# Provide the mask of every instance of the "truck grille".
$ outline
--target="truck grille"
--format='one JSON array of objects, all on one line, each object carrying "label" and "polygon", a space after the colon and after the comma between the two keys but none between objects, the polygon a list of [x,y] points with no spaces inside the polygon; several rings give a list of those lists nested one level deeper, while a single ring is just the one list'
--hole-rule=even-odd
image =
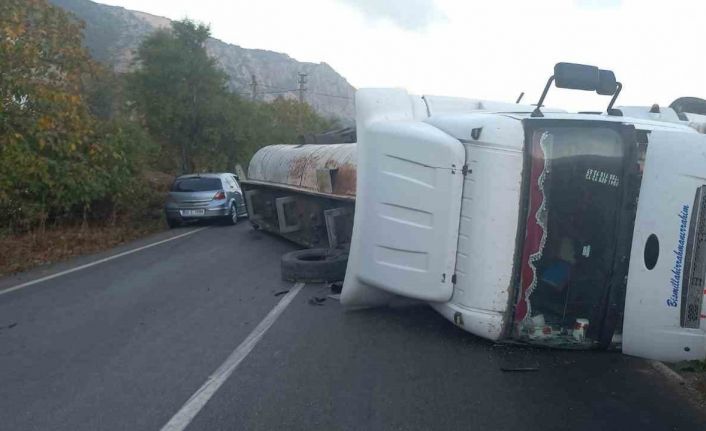
[{"label": "truck grille", "polygon": [[681,326],[687,328],[699,328],[706,274],[706,186],[701,186],[696,191],[687,244],[682,290],[681,319]]}]

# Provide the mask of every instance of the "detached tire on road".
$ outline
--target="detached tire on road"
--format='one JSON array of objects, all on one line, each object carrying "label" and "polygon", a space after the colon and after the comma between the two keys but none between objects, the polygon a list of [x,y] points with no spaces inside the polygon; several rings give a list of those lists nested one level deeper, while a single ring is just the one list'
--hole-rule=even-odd
[{"label": "detached tire on road", "polygon": [[329,282],[340,281],[344,279],[348,257],[347,253],[340,250],[317,248],[296,251],[284,254],[281,260],[281,271],[283,280],[297,282]]}]

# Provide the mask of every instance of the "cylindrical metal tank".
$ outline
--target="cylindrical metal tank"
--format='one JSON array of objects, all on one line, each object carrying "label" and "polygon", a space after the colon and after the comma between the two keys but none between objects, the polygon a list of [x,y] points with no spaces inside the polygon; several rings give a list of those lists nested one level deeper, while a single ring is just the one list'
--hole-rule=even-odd
[{"label": "cylindrical metal tank", "polygon": [[308,191],[343,196],[355,197],[356,189],[356,143],[346,144],[310,145],[273,145],[261,148],[253,157],[250,162],[248,172],[248,181],[253,181],[298,188]]}]

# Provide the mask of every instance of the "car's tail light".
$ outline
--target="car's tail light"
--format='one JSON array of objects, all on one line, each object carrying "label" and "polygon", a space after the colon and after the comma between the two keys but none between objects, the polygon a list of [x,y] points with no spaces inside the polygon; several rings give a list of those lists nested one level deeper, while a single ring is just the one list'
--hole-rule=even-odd
[{"label": "car's tail light", "polygon": [[226,197],[224,191],[219,191],[214,195],[213,200],[224,200]]}]

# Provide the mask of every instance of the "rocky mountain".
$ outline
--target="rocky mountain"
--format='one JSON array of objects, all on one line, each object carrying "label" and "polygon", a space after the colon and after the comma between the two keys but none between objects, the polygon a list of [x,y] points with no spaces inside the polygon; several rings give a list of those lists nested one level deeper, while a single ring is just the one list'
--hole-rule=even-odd
[{"label": "rocky mountain", "polygon": [[[207,43],[207,49],[229,76],[232,90],[251,97],[253,75],[257,83],[256,99],[270,101],[280,95],[287,98],[298,98],[300,73],[307,74],[305,100],[319,113],[341,119],[344,124],[352,123],[354,116],[354,88],[327,63],[300,62],[283,53],[256,49],[247,49],[212,38]],[[48,0],[52,3],[72,13],[79,19],[85,22],[85,44],[95,58],[121,72],[129,71],[133,65],[134,53],[140,42],[154,30],[170,26],[170,19],[119,7],[105,5],[86,0]]]}]

